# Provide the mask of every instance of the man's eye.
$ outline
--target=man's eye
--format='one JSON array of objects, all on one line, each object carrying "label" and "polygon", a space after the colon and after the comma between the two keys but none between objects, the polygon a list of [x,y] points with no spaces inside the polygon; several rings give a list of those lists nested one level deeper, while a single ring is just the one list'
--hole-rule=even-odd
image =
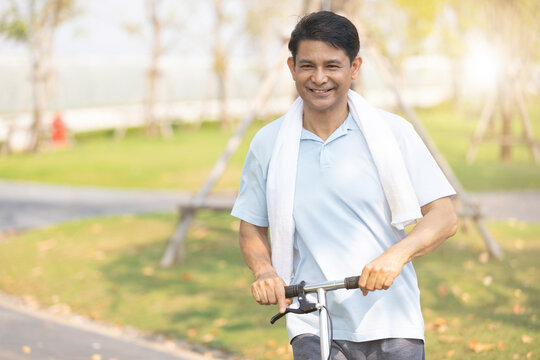
[{"label": "man's eye", "polygon": [[311,65],[302,65],[301,68],[305,68],[303,69],[307,68],[311,68],[313,66]]}]

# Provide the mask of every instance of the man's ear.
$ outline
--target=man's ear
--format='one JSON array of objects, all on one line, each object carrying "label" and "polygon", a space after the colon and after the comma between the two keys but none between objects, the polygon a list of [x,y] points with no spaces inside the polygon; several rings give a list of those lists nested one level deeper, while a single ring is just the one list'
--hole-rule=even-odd
[{"label": "man's ear", "polygon": [[287,64],[291,73],[293,80],[296,81],[295,69],[295,65],[293,57],[289,57],[287,60]]},{"label": "man's ear", "polygon": [[356,80],[358,76],[359,71],[363,62],[362,58],[359,56],[357,56],[353,61],[351,65],[352,69],[352,80]]}]

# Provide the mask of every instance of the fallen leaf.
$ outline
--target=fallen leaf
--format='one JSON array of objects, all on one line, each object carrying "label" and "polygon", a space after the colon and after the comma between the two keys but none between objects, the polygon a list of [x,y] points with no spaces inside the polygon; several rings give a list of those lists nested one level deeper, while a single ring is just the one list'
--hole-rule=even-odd
[{"label": "fallen leaf", "polygon": [[515,360],[519,359],[520,357],[520,355],[518,354],[513,354],[513,355],[512,359]]},{"label": "fallen leaf", "polygon": [[492,284],[493,278],[490,276],[486,276],[483,280],[484,287],[485,286],[490,286]]},{"label": "fallen leaf", "polygon": [[197,328],[191,328],[187,330],[188,337],[190,337],[191,338],[197,336],[199,332],[199,329]]},{"label": "fallen leaf", "polygon": [[68,315],[72,313],[70,305],[59,303],[53,305],[48,308],[49,311],[55,314],[62,315]]},{"label": "fallen leaf", "polygon": [[516,303],[513,307],[513,313],[516,315],[520,315],[524,313],[525,311],[525,309],[518,303]]},{"label": "fallen leaf", "polygon": [[468,320],[473,320],[475,318],[475,314],[471,313],[469,315],[468,313],[466,317],[467,319]]},{"label": "fallen leaf", "polygon": [[271,348],[277,347],[276,346],[277,344],[275,340],[273,339],[269,339],[267,342],[267,346]]},{"label": "fallen leaf", "polygon": [[207,343],[213,341],[215,339],[215,335],[211,333],[207,333],[209,334],[204,335],[201,339],[202,342]]},{"label": "fallen leaf", "polygon": [[516,297],[520,297],[522,293],[522,290],[520,289],[515,289],[514,292],[514,296]]},{"label": "fallen leaf", "polygon": [[33,308],[39,308],[40,305],[38,300],[34,297],[30,295],[25,295],[22,297],[25,304]]},{"label": "fallen leaf", "polygon": [[468,293],[463,293],[460,298],[462,302],[467,303],[469,302],[470,298],[470,294]]},{"label": "fallen leaf", "polygon": [[25,354],[30,354],[31,352],[31,348],[28,346],[23,346],[22,348],[22,352]]},{"label": "fallen leaf", "polygon": [[475,352],[475,353],[479,353],[487,351],[491,349],[496,345],[492,344],[487,344],[481,343],[476,340],[472,339],[469,344],[469,348]]},{"label": "fallen leaf", "polygon": [[190,282],[193,281],[193,275],[190,273],[185,273],[181,275],[181,279],[186,282]]},{"label": "fallen leaf", "polygon": [[533,339],[529,336],[525,334],[524,333],[521,337],[521,341],[525,344],[533,343],[532,342]]},{"label": "fallen leaf", "polygon": [[533,357],[533,352],[531,352],[533,351],[529,352],[526,354],[526,358],[528,359],[532,359]]},{"label": "fallen leaf", "polygon": [[524,246],[524,243],[522,239],[518,238],[515,242],[515,248],[518,250],[523,250]]},{"label": "fallen leaf", "polygon": [[498,341],[497,348],[497,349],[502,350],[504,350],[505,346],[504,342],[500,341],[499,343]]},{"label": "fallen leaf", "polygon": [[448,358],[453,357],[455,353],[455,350],[452,349],[452,350],[447,351],[445,355]]},{"label": "fallen leaf", "polygon": [[277,354],[279,355],[283,355],[288,353],[288,345],[283,345],[279,346],[276,350]]},{"label": "fallen leaf", "polygon": [[212,323],[216,326],[219,327],[221,327],[227,324],[227,320],[224,318],[219,318],[217,319]]},{"label": "fallen leaf", "polygon": [[478,261],[483,264],[486,264],[489,260],[489,253],[486,252],[481,252],[478,258]]},{"label": "fallen leaf", "polygon": [[446,297],[448,294],[448,289],[445,283],[440,283],[437,288],[437,294],[441,297]]},{"label": "fallen leaf", "polygon": [[141,273],[146,276],[152,276],[154,273],[154,268],[150,266],[145,266],[145,267],[141,269]]},{"label": "fallen leaf", "polygon": [[462,340],[458,337],[452,336],[446,336],[442,335],[440,336],[439,337],[439,341],[443,342],[444,343],[457,343],[461,341]]},{"label": "fallen leaf", "polygon": [[94,354],[91,356],[91,360],[102,360],[102,358],[100,354]]},{"label": "fallen leaf", "polygon": [[427,330],[431,330],[435,331],[439,333],[443,333],[447,331],[448,329],[447,321],[443,318],[439,317],[437,318],[436,318],[434,322],[430,322],[425,325],[426,329]]},{"label": "fallen leaf", "polygon": [[169,349],[175,349],[176,345],[176,342],[172,339],[166,339],[164,343],[165,347]]}]

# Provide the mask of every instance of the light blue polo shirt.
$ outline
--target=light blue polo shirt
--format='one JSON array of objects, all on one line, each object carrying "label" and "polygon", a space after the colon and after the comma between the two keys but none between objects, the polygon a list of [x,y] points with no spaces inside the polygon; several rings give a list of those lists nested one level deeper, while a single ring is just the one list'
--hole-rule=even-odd
[{"label": "light blue polo shirt", "polygon": [[[342,279],[348,276],[360,275],[365,265],[380,255],[388,248],[405,237],[405,232],[397,230],[390,225],[391,215],[376,168],[363,135],[350,114],[339,128],[325,141],[307,130],[302,130],[299,152],[293,214],[296,227],[294,241],[294,285],[303,280],[308,283]],[[386,338],[411,338],[424,339],[424,327],[416,275],[412,263],[407,263],[389,290],[370,292],[365,298],[359,290],[338,290],[327,293],[327,302],[333,321],[334,339],[360,342]],[[268,226],[266,199],[266,179],[273,148],[283,117],[261,128],[252,141],[243,169],[238,197],[232,211],[232,215],[257,226]],[[382,119],[386,122],[399,146],[415,192],[421,206],[440,198],[456,194],[410,123],[396,115],[380,110]],[[303,333],[318,334],[318,318],[316,313],[304,315],[287,314],[287,328],[290,340]]]}]

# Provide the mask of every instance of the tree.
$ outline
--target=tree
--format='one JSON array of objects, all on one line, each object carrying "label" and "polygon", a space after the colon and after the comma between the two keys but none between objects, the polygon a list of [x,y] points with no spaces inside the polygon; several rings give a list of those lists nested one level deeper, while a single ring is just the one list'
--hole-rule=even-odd
[{"label": "tree", "polygon": [[31,138],[29,150],[37,152],[41,146],[42,136],[42,130],[44,114],[48,105],[50,90],[50,82],[52,66],[52,56],[55,34],[58,26],[75,15],[75,0],[11,0],[6,8],[0,15],[0,33],[10,39],[24,44],[28,47],[31,67],[31,78],[33,94],[33,120],[31,128]]},{"label": "tree", "polygon": [[229,89],[228,88],[228,54],[223,39],[223,30],[226,19],[224,8],[223,0],[213,0],[215,15],[214,38],[213,52],[214,62],[213,67],[217,78],[219,106],[219,113],[220,129],[225,130],[229,125],[228,102]]},{"label": "tree", "polygon": [[[182,24],[186,19],[181,20],[177,18],[178,12],[175,10],[180,6],[185,6],[186,2],[181,2],[169,0],[144,0],[146,7],[146,17],[147,23],[135,23],[127,22],[122,24],[123,29],[131,35],[141,37],[148,45],[149,56],[146,72],[146,85],[144,103],[144,115],[146,126],[146,134],[151,137],[156,137],[159,131],[163,137],[170,137],[172,134],[172,128],[170,122],[158,117],[157,106],[163,96],[163,74],[161,65],[163,57],[178,41],[177,37],[181,34]],[[125,130],[124,128],[117,137],[123,137]],[[189,11],[183,9],[182,13],[189,13]]]},{"label": "tree", "polygon": [[[483,13],[487,20],[486,35],[496,50],[496,54],[498,62],[496,85],[486,101],[479,123],[467,155],[469,162],[474,159],[476,147],[484,138],[486,128],[495,128],[496,113],[498,104],[502,122],[501,134],[495,137],[501,145],[500,157],[501,161],[509,161],[511,157],[511,146],[518,143],[524,143],[528,146],[535,161],[540,163],[540,150],[534,135],[525,100],[525,90],[527,83],[533,74],[533,63],[539,59],[540,32],[540,26],[537,20],[537,15],[540,9],[539,1],[533,0],[510,1],[504,0],[483,1]],[[512,136],[512,123],[516,110],[521,120],[523,129],[523,137],[519,138]]]}]

